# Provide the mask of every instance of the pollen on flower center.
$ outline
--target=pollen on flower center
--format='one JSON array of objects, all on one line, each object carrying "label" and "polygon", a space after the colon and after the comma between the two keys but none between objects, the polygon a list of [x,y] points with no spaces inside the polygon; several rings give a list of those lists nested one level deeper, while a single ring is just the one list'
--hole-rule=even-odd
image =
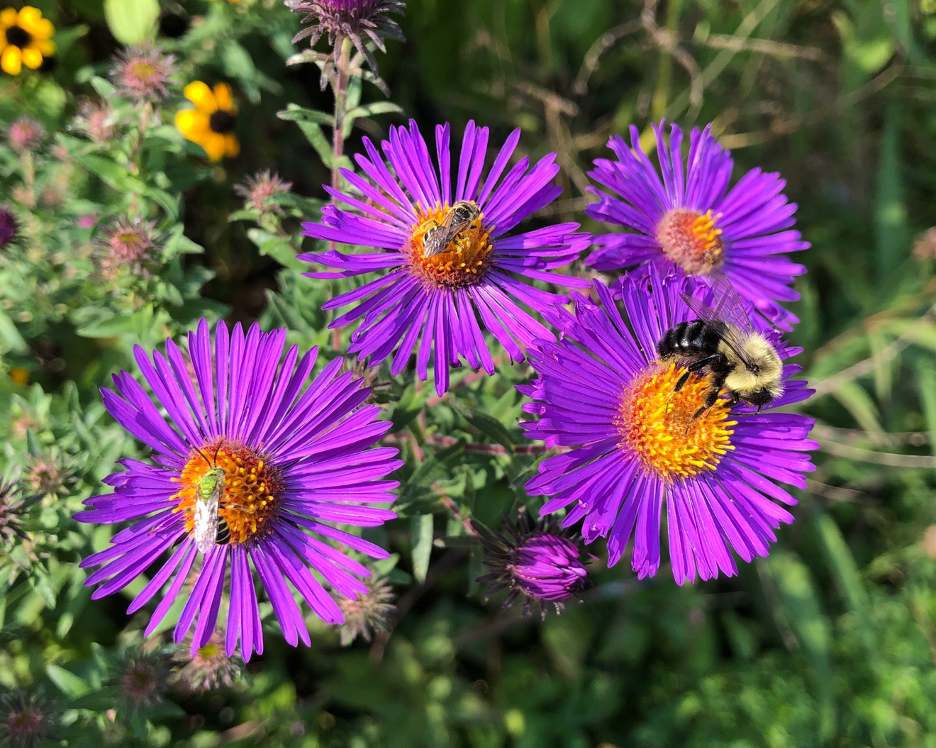
[{"label": "pollen on flower center", "polygon": [[480,217],[467,228],[457,234],[443,252],[427,258],[423,252],[427,233],[438,228],[444,221],[449,209],[448,205],[443,206],[436,204],[435,208],[426,213],[420,212],[420,222],[413,227],[411,237],[403,251],[414,273],[433,286],[461,287],[476,284],[483,278],[490,266],[493,244],[489,237],[493,227],[486,227]]},{"label": "pollen on flower center", "polygon": [[733,449],[730,439],[737,421],[729,421],[730,403],[722,400],[696,418],[692,418],[702,406],[710,387],[706,377],[692,374],[679,392],[675,392],[676,385],[685,372],[685,368],[672,364],[665,368],[657,366],[638,376],[622,395],[615,423],[621,436],[621,446],[637,454],[646,466],[664,480],[692,477],[706,471],[714,470],[727,451]]},{"label": "pollen on flower center", "polygon": [[194,515],[198,484],[208,470],[216,466],[225,470],[224,492],[219,503],[219,517],[225,520],[230,531],[230,544],[240,544],[269,535],[278,512],[284,485],[280,471],[266,462],[260,453],[237,442],[222,439],[208,442],[199,451],[193,451],[177,480],[183,486],[173,498],[179,502],[175,510],[186,514],[186,531],[191,535],[194,527]]},{"label": "pollen on flower center", "polygon": [[721,214],[713,216],[711,210],[704,213],[683,208],[674,208],[665,214],[660,222],[657,233],[657,238],[665,255],[688,273],[696,275],[708,275],[711,271],[720,267],[724,260],[724,244],[721,237],[722,231],[715,226]]}]

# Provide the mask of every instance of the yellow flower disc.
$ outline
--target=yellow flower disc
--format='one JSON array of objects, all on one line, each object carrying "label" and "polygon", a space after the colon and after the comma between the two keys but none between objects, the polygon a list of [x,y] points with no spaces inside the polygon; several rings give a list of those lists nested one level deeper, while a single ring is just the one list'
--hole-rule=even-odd
[{"label": "yellow flower disc", "polygon": [[636,454],[648,469],[667,481],[695,476],[705,471],[715,470],[722,456],[732,449],[730,438],[737,421],[729,421],[730,403],[726,400],[720,400],[697,417],[692,418],[703,406],[710,389],[708,378],[693,373],[679,392],[675,392],[676,385],[686,370],[674,364],[666,367],[655,365],[637,377],[622,395],[615,424],[621,436],[620,446]]}]

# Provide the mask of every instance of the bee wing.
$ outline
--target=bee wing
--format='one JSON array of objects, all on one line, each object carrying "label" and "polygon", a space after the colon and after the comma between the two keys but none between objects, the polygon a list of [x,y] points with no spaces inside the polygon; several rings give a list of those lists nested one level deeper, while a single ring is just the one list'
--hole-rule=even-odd
[{"label": "bee wing", "polygon": [[715,306],[709,306],[700,300],[681,293],[683,299],[699,318],[720,328],[719,332],[724,343],[745,363],[752,363],[750,357],[745,351],[744,340],[755,332],[749,316],[741,300],[729,279],[719,271],[715,271],[709,276],[713,278],[712,289],[716,297]]},{"label": "bee wing", "polygon": [[441,253],[446,249],[454,237],[458,233],[458,229],[453,229],[453,223],[455,219],[454,212],[450,209],[446,214],[442,222],[436,227],[430,230],[430,234],[424,238],[423,249],[423,258],[429,258]]}]

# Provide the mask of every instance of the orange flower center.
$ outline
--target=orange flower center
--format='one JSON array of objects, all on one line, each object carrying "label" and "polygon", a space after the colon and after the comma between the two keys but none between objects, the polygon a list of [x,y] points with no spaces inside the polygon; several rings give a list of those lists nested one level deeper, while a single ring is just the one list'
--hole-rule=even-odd
[{"label": "orange flower center", "polygon": [[678,393],[674,388],[686,370],[671,363],[667,368],[657,365],[637,377],[622,395],[615,424],[621,436],[620,446],[635,453],[648,469],[667,481],[695,476],[702,472],[715,470],[722,456],[731,449],[730,438],[737,421],[728,421],[730,402],[723,399],[697,417],[693,417],[703,405],[710,388],[707,378],[693,373]]},{"label": "orange flower center", "polygon": [[225,470],[224,489],[219,502],[218,516],[226,522],[230,532],[230,544],[239,544],[270,534],[284,488],[280,471],[266,462],[260,453],[237,442],[222,438],[205,444],[199,452],[194,450],[177,480],[182,487],[173,498],[179,502],[175,510],[184,512],[186,517],[186,532],[193,534],[195,505],[199,483],[207,471],[215,467]]},{"label": "orange flower center", "polygon": [[424,280],[426,284],[438,287],[459,287],[473,285],[481,281],[492,262],[491,255],[494,246],[489,237],[492,227],[485,227],[480,216],[467,228],[456,234],[442,252],[427,258],[424,253],[424,244],[427,233],[433,230],[440,230],[450,208],[438,205],[427,213],[419,212],[420,222],[413,227],[411,238],[403,250],[413,272]]},{"label": "orange flower center", "polygon": [[721,217],[720,213],[714,216],[710,210],[703,214],[696,211],[683,208],[674,208],[664,215],[659,225],[657,238],[665,255],[688,273],[695,275],[706,275],[723,264],[725,247],[721,238],[722,230],[715,227],[717,220]]}]

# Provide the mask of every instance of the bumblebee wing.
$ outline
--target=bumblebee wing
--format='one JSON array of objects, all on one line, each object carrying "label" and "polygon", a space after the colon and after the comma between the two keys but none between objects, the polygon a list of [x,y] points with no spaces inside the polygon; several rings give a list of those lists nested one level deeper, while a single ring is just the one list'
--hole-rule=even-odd
[{"label": "bumblebee wing", "polygon": [[681,293],[682,298],[698,317],[717,329],[722,340],[740,360],[747,364],[753,364],[750,355],[745,352],[744,340],[755,332],[740,300],[727,278],[717,283],[714,289],[716,294],[716,303],[714,308],[697,299]]}]

